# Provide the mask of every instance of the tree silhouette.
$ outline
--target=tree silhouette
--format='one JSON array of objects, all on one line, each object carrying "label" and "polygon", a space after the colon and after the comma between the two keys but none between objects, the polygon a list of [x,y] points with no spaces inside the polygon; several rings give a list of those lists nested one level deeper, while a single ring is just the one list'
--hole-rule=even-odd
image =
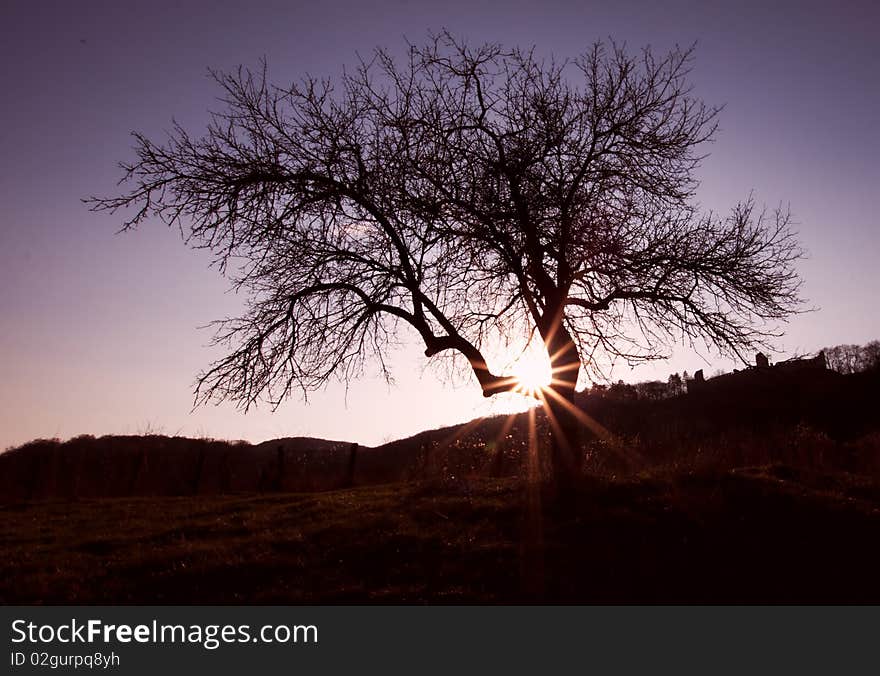
[{"label": "tree silhouette", "polygon": [[699,212],[693,201],[700,147],[714,136],[718,111],[692,96],[688,77],[693,49],[677,49],[657,58],[648,48],[634,56],[618,45],[600,43],[573,61],[541,61],[531,52],[489,44],[472,47],[444,33],[398,60],[382,49],[333,82],[309,78],[282,88],[269,83],[265,69],[213,75],[224,91],[224,111],[213,114],[205,134],[195,138],[177,124],[161,144],[135,133],[137,160],[123,165],[128,192],[119,197],[91,199],[94,210],[137,209],[123,226],[130,229],[152,214],[180,228],[188,244],[213,251],[220,269],[249,294],[245,316],[218,322],[216,341],[229,346],[229,353],[200,376],[196,400],[231,399],[246,407],[263,398],[276,405],[298,388],[309,392],[335,375],[345,379],[359,375],[368,361],[384,369],[390,344],[403,326],[423,341],[426,357],[451,353],[471,370],[486,397],[516,388],[516,380],[489,368],[487,347],[524,331],[538,332],[549,356],[554,376],[545,401],[554,424],[553,464],[559,475],[575,471],[570,445],[578,430],[571,406],[581,368],[594,369],[601,354],[636,362],[660,357],[671,339],[698,341],[741,356],[773,335],[770,326],[797,309],[799,280],[792,267],[800,253],[785,211],[760,212],[750,197],[725,218]]},{"label": "tree silhouette", "polygon": [[850,374],[880,368],[880,341],[872,341],[864,345],[846,344],[823,348],[823,350],[828,368],[842,374]]}]

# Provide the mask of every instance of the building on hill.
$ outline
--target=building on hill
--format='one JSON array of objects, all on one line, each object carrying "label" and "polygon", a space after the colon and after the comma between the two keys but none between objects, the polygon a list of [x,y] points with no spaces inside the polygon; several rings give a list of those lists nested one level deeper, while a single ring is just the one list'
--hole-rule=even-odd
[{"label": "building on hill", "polygon": [[719,375],[708,379],[704,378],[702,369],[696,372],[693,379],[688,379],[686,383],[688,393],[698,393],[709,387],[731,384],[747,384],[751,380],[767,375],[776,374],[787,376],[807,375],[813,372],[824,371],[828,369],[827,361],[823,350],[816,355],[812,357],[795,357],[772,365],[767,356],[760,352],[756,354],[755,365],[745,369]]},{"label": "building on hill", "polygon": [[802,371],[827,370],[828,366],[824,350],[813,357],[793,358],[776,364],[774,368],[790,371]]}]

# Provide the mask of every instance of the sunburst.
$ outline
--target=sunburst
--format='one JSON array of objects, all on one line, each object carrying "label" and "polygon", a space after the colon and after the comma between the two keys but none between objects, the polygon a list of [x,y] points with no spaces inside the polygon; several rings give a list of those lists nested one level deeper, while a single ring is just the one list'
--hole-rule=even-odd
[{"label": "sunburst", "polygon": [[552,372],[549,360],[532,357],[520,359],[513,367],[513,376],[516,380],[517,384],[514,391],[529,397],[537,398],[540,392],[551,385],[552,379]]}]

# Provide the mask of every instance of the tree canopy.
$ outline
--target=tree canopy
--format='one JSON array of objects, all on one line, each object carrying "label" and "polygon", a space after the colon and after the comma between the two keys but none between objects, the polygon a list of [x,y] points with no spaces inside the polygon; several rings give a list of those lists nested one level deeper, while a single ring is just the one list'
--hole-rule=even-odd
[{"label": "tree canopy", "polygon": [[599,43],[571,61],[542,60],[534,52],[492,44],[470,46],[444,33],[398,58],[381,49],[334,81],[309,78],[284,86],[271,85],[265,68],[213,74],[224,93],[222,106],[199,137],[176,125],[160,143],[135,133],[137,159],[125,165],[124,195],[91,201],[99,211],[135,207],[123,226],[130,229],[151,215],[177,226],[191,245],[212,250],[221,268],[248,297],[244,315],[217,323],[217,338],[230,352],[200,376],[199,397],[229,398],[247,406],[264,397],[276,405],[298,388],[314,390],[333,376],[356,377],[369,361],[384,369],[389,350],[404,327],[423,342],[426,356],[456,354],[469,366],[486,396],[515,388],[515,380],[487,365],[486,347],[535,330],[547,347],[554,370],[554,389],[570,400],[582,366],[596,368],[600,354],[636,361],[661,357],[672,339],[705,343],[742,356],[771,337],[776,323],[797,310],[799,279],[793,267],[801,254],[786,211],[764,212],[749,197],[726,216],[698,211],[695,170],[716,130],[719,110],[694,97],[688,79],[693,49],[675,49],[659,57],[648,48],[634,55],[616,44]]}]

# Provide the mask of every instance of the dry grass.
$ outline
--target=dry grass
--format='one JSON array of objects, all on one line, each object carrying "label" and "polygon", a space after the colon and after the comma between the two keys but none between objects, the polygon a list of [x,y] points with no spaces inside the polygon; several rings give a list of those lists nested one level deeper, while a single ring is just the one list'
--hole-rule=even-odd
[{"label": "dry grass", "polygon": [[529,548],[523,488],[516,479],[407,483],[311,494],[240,495],[203,498],[131,498],[17,504],[0,507],[0,600],[4,603],[502,603],[528,601],[567,602],[880,602],[880,542],[880,488],[871,480],[842,473],[827,475],[777,465],[660,477],[649,475],[623,480],[596,479],[585,483],[576,503],[563,511],[545,503],[541,519],[543,577],[536,586],[525,553]]},{"label": "dry grass", "polygon": [[[32,444],[0,457],[0,547],[0,603],[162,604],[631,602],[880,603],[880,426],[876,406],[880,377],[873,373],[791,382],[784,388],[727,390],[654,402],[590,398],[582,405],[613,434],[583,443],[581,487],[564,508],[542,489],[521,482],[530,436],[522,420],[488,419],[359,451],[352,489],[291,493],[339,486],[352,451],[350,445],[310,440],[281,440],[255,447],[159,437],[89,439]],[[547,443],[547,421],[538,415],[537,439]]]}]

